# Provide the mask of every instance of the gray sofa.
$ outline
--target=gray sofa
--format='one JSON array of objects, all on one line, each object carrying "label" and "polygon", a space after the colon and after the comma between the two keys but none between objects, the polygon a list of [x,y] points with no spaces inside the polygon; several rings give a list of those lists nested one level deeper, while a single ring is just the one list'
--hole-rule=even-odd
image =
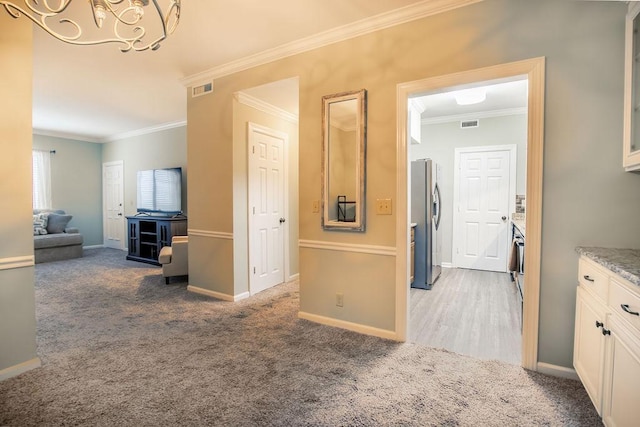
[{"label": "gray sofa", "polygon": [[62,210],[34,210],[34,247],[35,263],[39,263],[83,257],[83,237],[77,228],[66,226],[73,216],[67,214]]}]

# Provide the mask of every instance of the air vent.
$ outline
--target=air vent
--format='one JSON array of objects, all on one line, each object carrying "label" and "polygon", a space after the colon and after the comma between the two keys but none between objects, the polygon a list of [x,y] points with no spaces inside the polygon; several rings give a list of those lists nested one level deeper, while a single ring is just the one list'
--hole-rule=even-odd
[{"label": "air vent", "polygon": [[479,120],[477,119],[473,120],[469,120],[461,121],[460,124],[460,128],[462,129],[471,128],[475,128],[479,126]]},{"label": "air vent", "polygon": [[212,82],[210,82],[205,84],[197,86],[192,87],[192,97],[196,97],[204,95],[212,92],[213,88],[213,86]]}]

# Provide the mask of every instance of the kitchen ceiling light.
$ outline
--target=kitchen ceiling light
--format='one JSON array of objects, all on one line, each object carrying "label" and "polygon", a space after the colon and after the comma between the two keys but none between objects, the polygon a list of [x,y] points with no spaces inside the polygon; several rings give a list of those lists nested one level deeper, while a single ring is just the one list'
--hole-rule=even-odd
[{"label": "kitchen ceiling light", "polygon": [[[120,44],[120,50],[124,52],[131,51],[156,50],[167,36],[173,33],[179,21],[181,0],[83,0],[91,5],[92,19],[98,29],[84,28],[91,35],[87,38],[83,37],[82,20],[77,18],[80,6],[71,6],[74,0],[16,0],[10,1],[0,0],[0,5],[14,18],[25,16],[45,31],[57,39],[70,44],[81,45],[92,45],[112,43]],[[108,29],[112,30],[110,34],[104,34]],[[165,5],[164,12],[159,3]]]},{"label": "kitchen ceiling light", "polygon": [[458,105],[470,105],[480,103],[486,100],[486,90],[483,86],[478,88],[474,88],[452,92],[455,98]]}]

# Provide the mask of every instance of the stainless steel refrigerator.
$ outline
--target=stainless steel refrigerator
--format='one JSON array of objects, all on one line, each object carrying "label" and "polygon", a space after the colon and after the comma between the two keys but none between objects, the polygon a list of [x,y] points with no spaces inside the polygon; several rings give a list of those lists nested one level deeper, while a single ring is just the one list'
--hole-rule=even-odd
[{"label": "stainless steel refrigerator", "polygon": [[430,159],[422,159],[411,162],[411,222],[416,223],[415,236],[415,264],[413,288],[431,289],[441,273],[441,242],[440,221],[441,215],[440,188],[439,183],[441,175],[441,167]]}]

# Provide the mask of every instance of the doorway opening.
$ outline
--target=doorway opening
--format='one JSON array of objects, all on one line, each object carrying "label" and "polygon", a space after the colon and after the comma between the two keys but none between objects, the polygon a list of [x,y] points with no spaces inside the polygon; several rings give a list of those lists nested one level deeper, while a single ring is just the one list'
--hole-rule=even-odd
[{"label": "doorway opening", "polygon": [[297,195],[298,171],[297,167],[298,137],[298,111],[299,87],[298,78],[294,77],[242,90],[234,95],[234,172],[237,178],[234,182],[234,294],[244,298],[276,285],[296,279],[298,275],[297,241],[298,237],[298,204]]},{"label": "doorway opening", "polygon": [[[458,231],[466,227],[466,233],[454,243],[453,211],[460,208],[460,200],[455,200],[453,164],[448,192],[441,185],[442,229],[446,228],[446,202],[449,198],[449,238],[442,241],[441,265],[445,268],[431,290],[422,292],[432,292],[440,287],[447,291],[446,283],[450,279],[459,282],[477,282],[475,295],[463,294],[444,298],[459,301],[468,298],[462,310],[451,316],[457,320],[466,316],[472,319],[461,333],[462,339],[453,335],[446,323],[439,334],[451,342],[478,339],[480,328],[492,328],[495,307],[490,309],[487,323],[473,319],[475,307],[483,298],[492,301],[488,292],[481,292],[483,283],[496,282],[509,289],[514,297],[516,289],[507,270],[511,218],[516,212],[516,200],[526,200],[527,249],[524,254],[527,271],[523,283],[527,290],[522,306],[522,333],[521,350],[512,361],[529,369],[537,369],[537,351],[541,216],[544,82],[544,57],[528,60],[422,80],[398,85],[398,195],[396,304],[397,314],[397,335],[400,340],[412,340],[412,311],[418,309],[410,287],[411,267],[411,174],[411,161],[420,158],[433,157],[435,161],[447,164],[446,156],[455,159],[455,148],[450,140],[439,152],[434,144],[431,152],[412,153],[412,148],[424,140],[424,151],[429,149],[429,135],[417,135],[414,122],[418,118],[422,122],[425,115],[415,112],[416,99],[426,96],[452,96],[451,92],[468,93],[480,87],[524,81],[526,97],[523,131],[524,149],[516,151],[523,155],[524,183],[516,184],[516,194],[527,198],[510,196],[497,219],[491,219],[493,206],[487,206],[487,199],[496,205],[498,190],[491,192],[490,197],[478,197],[479,191],[470,191],[469,207],[479,207],[484,203],[484,219],[464,222],[458,221]],[[479,166],[478,174],[461,186],[458,182],[458,189],[478,184],[499,186],[497,181],[487,170],[511,168],[512,155],[495,156],[479,155],[466,168],[468,172]],[[457,268],[459,259],[453,257],[454,251],[464,251],[466,244],[469,253],[479,256],[501,255],[498,271],[483,271],[473,268],[473,262],[464,269]],[[458,132],[481,129],[489,123],[489,118],[475,118],[456,113],[443,114],[439,117],[457,115]],[[428,329],[437,326],[438,320],[424,318],[420,327]],[[513,145],[513,140],[498,141],[493,137],[490,146]],[[494,345],[485,338],[477,346],[483,347]],[[494,240],[479,237],[493,233]],[[432,127],[431,141],[435,140],[436,130]],[[506,114],[494,112],[494,120]],[[454,165],[460,167],[459,178],[463,176],[462,165]],[[466,146],[479,145],[471,140]],[[429,128],[421,123],[420,130]],[[481,247],[480,240],[488,241]],[[513,183],[508,183],[505,188],[509,188]]]}]

